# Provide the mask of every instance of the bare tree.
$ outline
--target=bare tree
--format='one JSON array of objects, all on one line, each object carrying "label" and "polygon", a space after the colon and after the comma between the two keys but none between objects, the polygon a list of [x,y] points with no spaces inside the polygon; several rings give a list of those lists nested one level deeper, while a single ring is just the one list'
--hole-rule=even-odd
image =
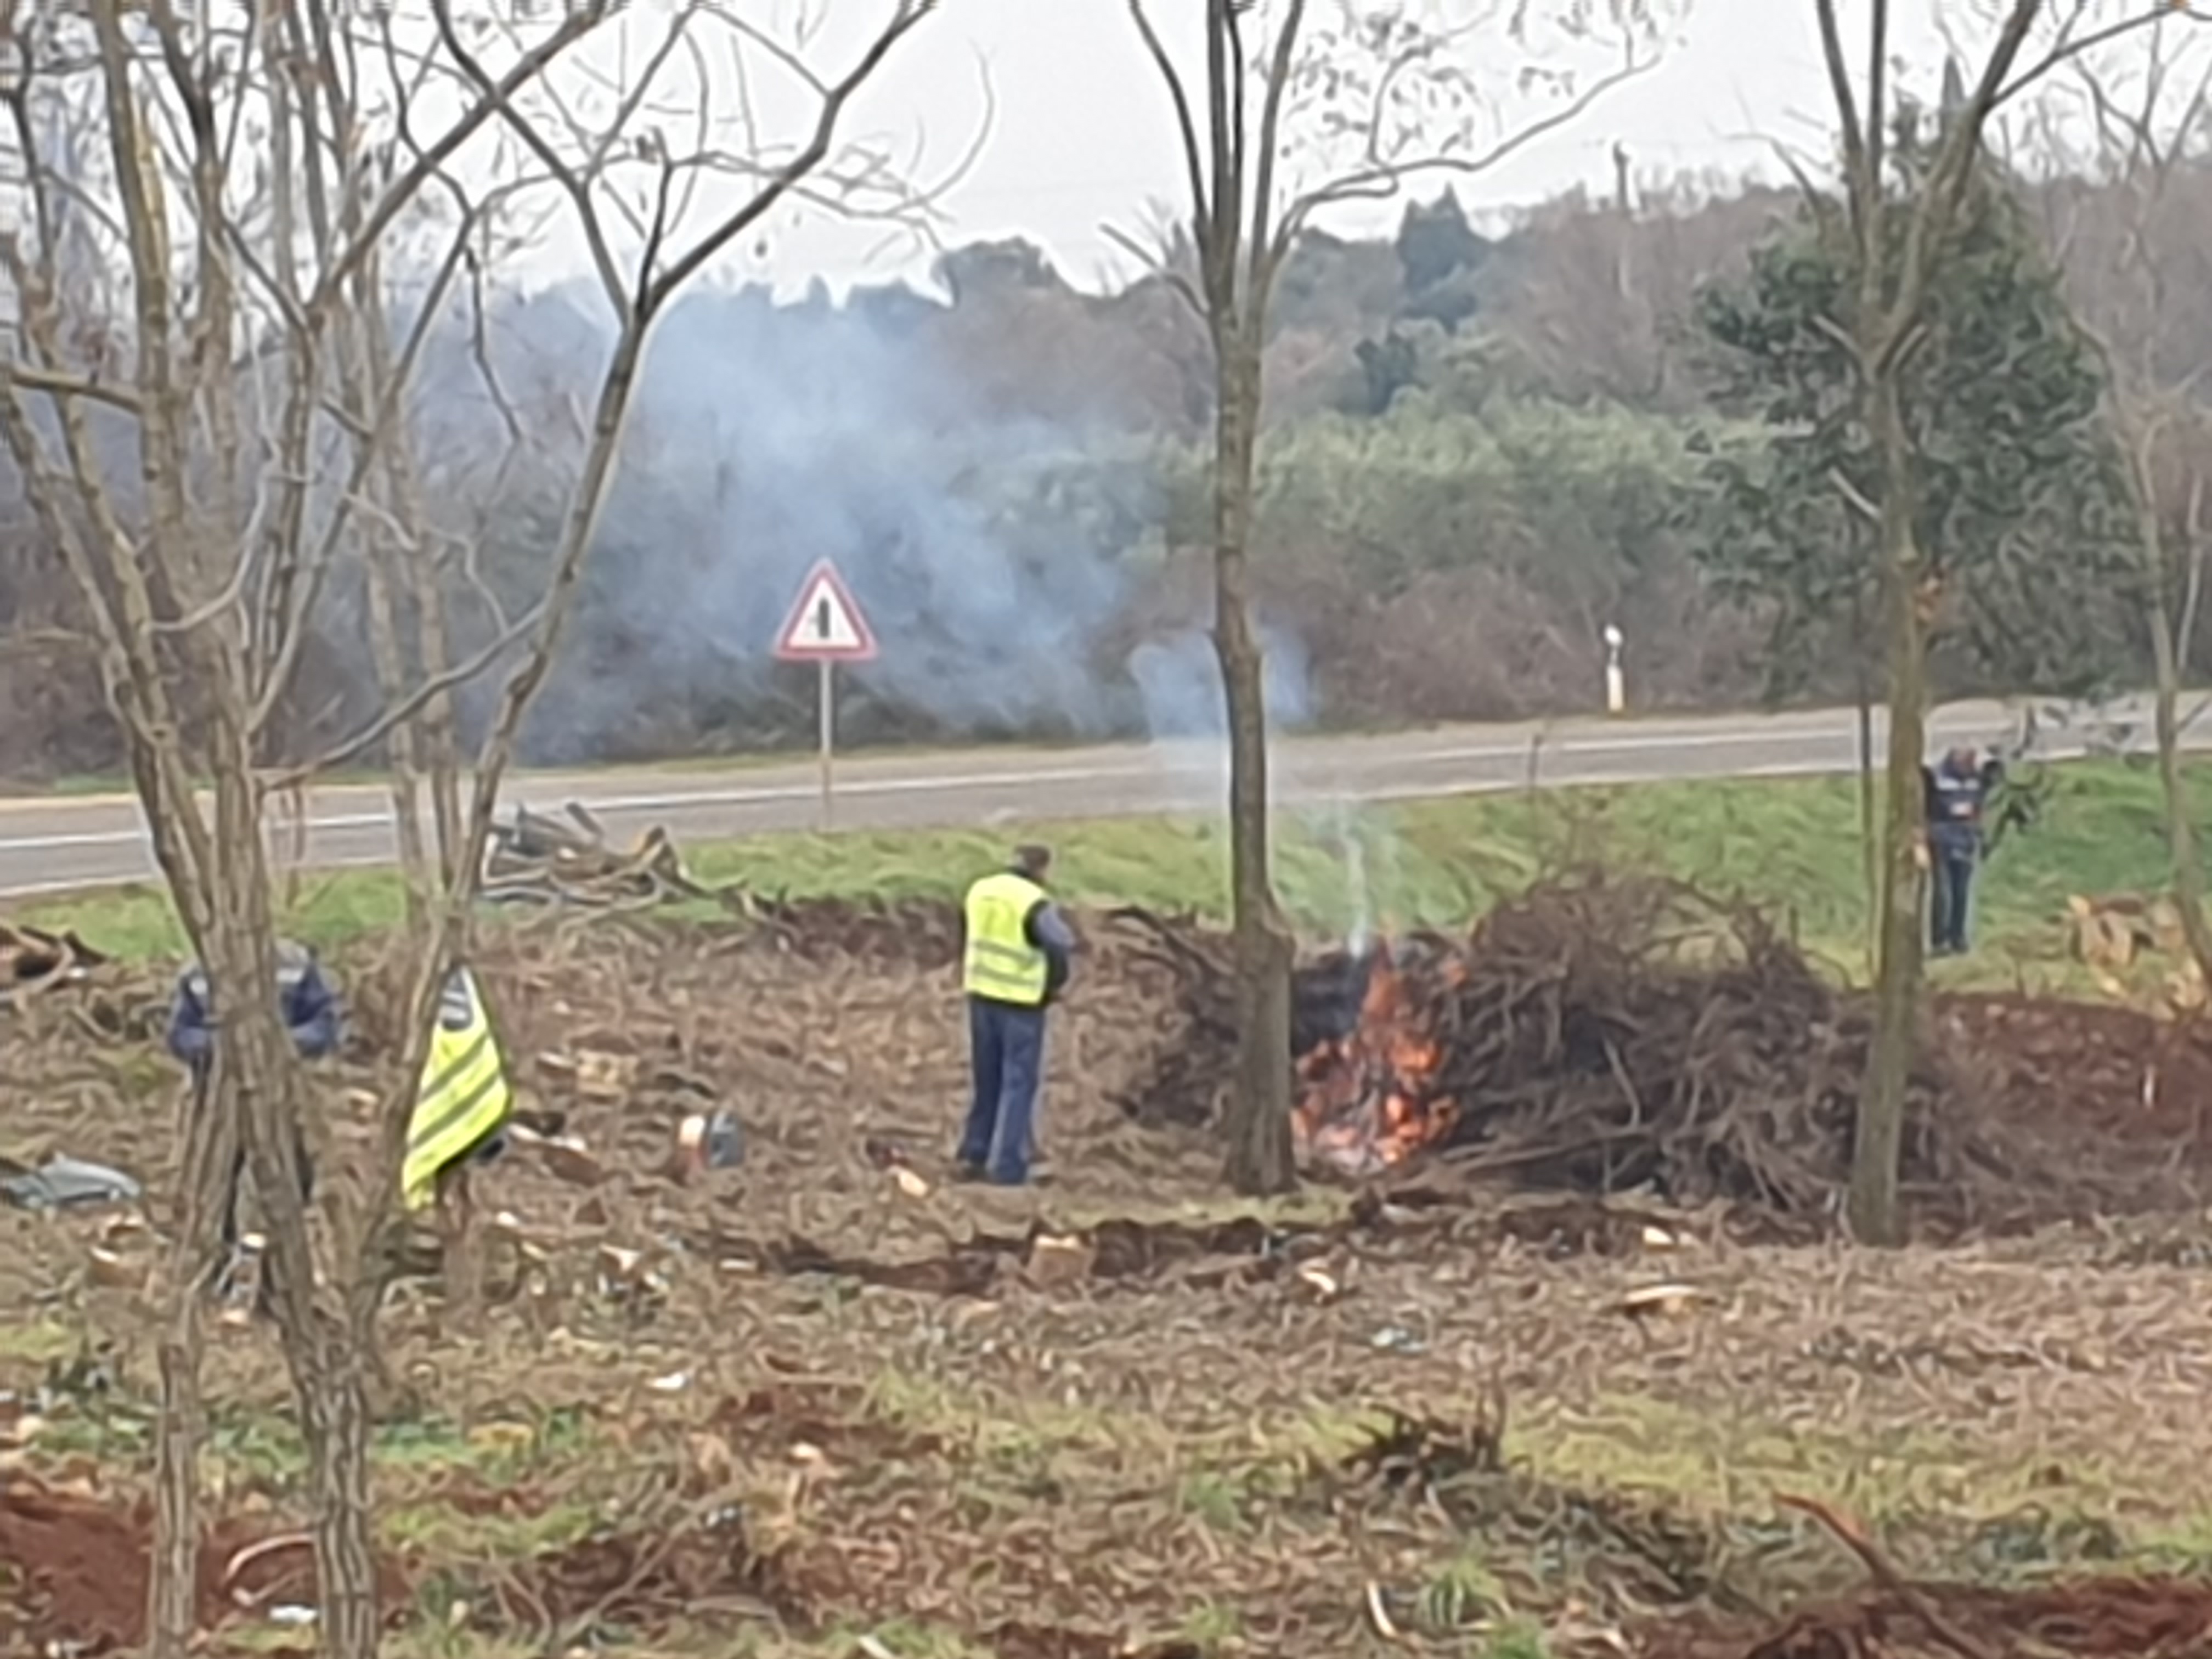
[{"label": "bare tree", "polygon": [[1849,317],[1833,322],[1853,356],[1862,422],[1869,438],[1879,487],[1874,498],[1852,497],[1876,538],[1889,717],[1886,763],[1883,864],[1879,896],[1875,1030],[1856,1124],[1849,1212],[1856,1234],[1869,1243],[1901,1241],[1898,1194],[1906,1091],[1918,1041],[1924,966],[1919,925],[1925,823],[1923,785],[1928,636],[1941,594],[1916,534],[1917,459],[1902,398],[1903,370],[1923,338],[1932,263],[1960,217],[1982,155],[1984,131],[1996,109],[2078,54],[2158,21],[2175,8],[2148,0],[2115,9],[2081,0],[1993,0],[1995,31],[1970,82],[1948,86],[1933,155],[1923,170],[1900,182],[1889,147],[1902,110],[1893,81],[1894,51],[1887,0],[1873,0],[1856,54],[1848,46],[1837,0],[1814,0],[1841,146],[1850,258],[1855,276]]},{"label": "bare tree", "polygon": [[2190,665],[2203,595],[2208,444],[2212,444],[2212,419],[2196,395],[2203,363],[2179,371],[2167,327],[2172,298],[2212,278],[2203,224],[2176,224],[2166,212],[2176,183],[2212,167],[2212,58],[2203,40],[2160,35],[2141,52],[2081,56],[2070,65],[2094,137],[2084,151],[2060,119],[2039,124],[2045,155],[2094,183],[2124,216],[2112,237],[2118,257],[2100,282],[2076,294],[2080,319],[2103,359],[2107,381],[2106,407],[2124,484],[2155,672],[2154,728],[2174,896],[2185,940],[2202,981],[2212,985],[2212,919],[2207,919],[2205,860],[2191,811],[2180,755],[2181,694]]},{"label": "bare tree", "polygon": [[[696,0],[651,16],[608,0],[541,9],[518,0],[428,0],[417,10],[310,0],[276,9],[0,0],[0,104],[7,113],[1,296],[0,426],[41,528],[61,550],[84,603],[160,866],[207,977],[221,1035],[204,1101],[188,1116],[160,1370],[159,1522],[149,1650],[169,1659],[191,1644],[201,1295],[216,1264],[213,1217],[240,1144],[265,1212],[276,1308],[310,1460],[323,1650],[350,1659],[374,1653],[380,1633],[368,1493],[368,1397],[386,1229],[440,988],[465,952],[481,849],[525,711],[546,675],[574,601],[653,325],[690,281],[780,205],[805,201],[910,222],[920,204],[880,153],[841,137],[852,104],[935,2],[881,0],[832,74],[753,21],[753,9]],[[583,421],[561,522],[519,613],[495,615],[464,651],[452,615],[468,542],[431,536],[410,401],[422,356],[481,320],[457,293],[481,296],[531,214],[556,220],[582,246],[613,322],[611,345]],[[374,1167],[329,1205],[330,1271],[318,1274],[305,1190],[289,1152],[310,1091],[272,1002],[279,927],[264,817],[270,796],[341,760],[388,752],[411,894],[404,1054],[392,1057]],[[362,579],[385,706],[326,752],[281,766],[274,736],[306,652],[352,571]],[[464,775],[452,696],[479,676],[497,677],[495,706]],[[417,813],[427,777],[434,827],[426,840]],[[706,68],[716,53],[742,60],[725,80]]]},{"label": "bare tree", "polygon": [[[1310,17],[1308,0],[1206,0],[1196,43],[1200,70],[1190,71],[1144,0],[1128,0],[1133,21],[1170,100],[1186,176],[1194,270],[1164,267],[1206,328],[1213,361],[1213,639],[1224,685],[1228,720],[1232,902],[1238,977],[1238,1056],[1227,1122],[1227,1178],[1239,1192],[1271,1193],[1291,1187],[1290,975],[1294,948],[1276,900],[1271,867],[1264,653],[1253,622],[1251,562],[1265,349],[1276,279],[1303,234],[1331,209],[1386,200],[1425,177],[1477,175],[1571,119],[1650,63],[1667,0],[1571,0],[1546,25],[1519,7],[1502,43],[1481,40],[1475,24],[1428,25],[1405,10],[1330,7],[1326,22]],[[1485,131],[1488,92],[1480,53],[1494,44],[1514,55],[1515,67],[1555,94],[1546,112],[1502,135]],[[1536,46],[1602,53],[1610,65],[1593,79],[1526,55]]]}]

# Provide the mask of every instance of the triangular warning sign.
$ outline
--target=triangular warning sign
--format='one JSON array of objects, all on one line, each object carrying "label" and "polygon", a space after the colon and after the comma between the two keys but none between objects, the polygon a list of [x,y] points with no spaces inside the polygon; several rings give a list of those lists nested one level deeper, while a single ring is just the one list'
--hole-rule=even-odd
[{"label": "triangular warning sign", "polygon": [[872,659],[877,653],[876,640],[851,593],[830,562],[823,559],[814,567],[802,586],[799,597],[779,634],[775,654],[785,660],[864,661]]}]

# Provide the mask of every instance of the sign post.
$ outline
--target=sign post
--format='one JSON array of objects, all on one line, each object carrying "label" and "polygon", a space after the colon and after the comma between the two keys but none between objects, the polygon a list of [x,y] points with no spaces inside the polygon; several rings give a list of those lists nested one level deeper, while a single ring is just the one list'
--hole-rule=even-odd
[{"label": "sign post", "polygon": [[835,670],[837,663],[872,661],[877,654],[876,640],[851,592],[830,560],[818,561],[808,575],[776,641],[775,655],[784,661],[813,661],[817,665],[818,730],[821,789],[821,829],[832,829],[835,732]]},{"label": "sign post", "polygon": [[821,829],[826,832],[833,827],[833,799],[835,731],[835,663],[826,657],[818,660],[817,696]]}]

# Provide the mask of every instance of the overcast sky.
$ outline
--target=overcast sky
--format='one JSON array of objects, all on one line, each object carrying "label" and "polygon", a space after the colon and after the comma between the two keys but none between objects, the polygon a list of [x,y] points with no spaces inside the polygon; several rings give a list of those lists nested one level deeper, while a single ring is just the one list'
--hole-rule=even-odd
[{"label": "overcast sky", "polygon": [[[943,9],[909,42],[859,111],[854,131],[897,133],[909,145],[920,138],[930,167],[950,170],[981,137],[981,149],[943,199],[947,241],[1018,235],[1043,245],[1067,278],[1089,288],[1131,266],[1103,228],[1140,226],[1148,202],[1176,197],[1180,169],[1165,103],[1121,0],[944,0]],[[1809,0],[1689,0],[1686,18],[1658,66],[1642,79],[1614,89],[1586,116],[1458,190],[1470,209],[1502,210],[1533,204],[1578,184],[1610,191],[1613,142],[1626,143],[1639,178],[1704,172],[1773,173],[1775,140],[1815,156],[1826,150],[1826,95]],[[825,224],[781,222],[763,255],[757,241],[726,275],[769,277],[787,289],[819,273],[836,287],[926,270],[927,258],[910,246],[882,249],[880,232]],[[1897,46],[1923,64],[1941,64],[1925,6],[1898,6]],[[1516,66],[1501,32],[1486,38],[1504,76]],[[858,21],[882,8],[842,0],[842,14]],[[1153,0],[1163,19],[1196,0]],[[1395,207],[1369,212],[1368,225],[1395,222]],[[834,43],[824,42],[816,61],[835,62]]]}]

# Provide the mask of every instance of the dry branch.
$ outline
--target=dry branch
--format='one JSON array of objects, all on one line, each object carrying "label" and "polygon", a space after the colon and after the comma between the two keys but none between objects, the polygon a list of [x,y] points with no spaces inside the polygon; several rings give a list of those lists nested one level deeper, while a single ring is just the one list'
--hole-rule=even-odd
[{"label": "dry branch", "polygon": [[626,852],[608,848],[601,827],[580,805],[570,803],[564,820],[518,806],[510,823],[494,825],[484,858],[480,895],[494,903],[539,903],[598,908],[647,907],[678,899],[715,899],[732,907],[743,905],[742,888],[709,889],[699,884],[685,871],[679,852],[664,828],[653,826]]},{"label": "dry branch", "polygon": [[1786,1493],[1776,1493],[1777,1504],[1811,1516],[1862,1561],[1880,1587],[1905,1605],[1942,1645],[1964,1659],[1996,1659],[1992,1650],[1946,1620],[1929,1598],[1888,1561],[1861,1525],[1832,1507],[1814,1499]]},{"label": "dry branch", "polygon": [[73,931],[56,933],[37,927],[0,921],[0,1009],[10,1008],[57,986],[82,981],[90,969],[104,964],[110,958],[84,943]]},{"label": "dry branch", "polygon": [[[1864,999],[1832,986],[1767,917],[1675,884],[1586,876],[1546,884],[1499,906],[1467,933],[1411,934],[1366,955],[1338,949],[1309,957],[1295,970],[1291,1044],[1299,1061],[1298,1124],[1310,1164],[1360,1175],[1420,1158],[1442,1159],[1459,1176],[1533,1188],[1607,1194],[1650,1189],[1675,1206],[1733,1205],[1799,1228],[1827,1225],[1844,1178],[1871,1023]],[[1189,1024],[1129,1111],[1142,1121],[1207,1122],[1233,1038],[1233,964],[1219,936],[1136,913],[1119,913],[1152,962],[1176,980]],[[1914,1075],[1905,1170],[1918,1188],[1951,1201],[2011,1186],[2033,1162],[2034,1149],[1996,1150],[1941,1054],[1929,1054]]]}]

